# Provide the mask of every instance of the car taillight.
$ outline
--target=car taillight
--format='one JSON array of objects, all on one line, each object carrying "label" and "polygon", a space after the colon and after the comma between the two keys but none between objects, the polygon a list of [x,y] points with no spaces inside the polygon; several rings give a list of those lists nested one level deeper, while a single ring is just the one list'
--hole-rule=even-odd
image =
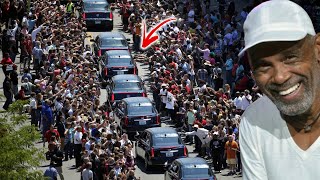
[{"label": "car taillight", "polygon": [[142,93],[142,97],[147,97],[146,94],[147,93]]},{"label": "car taillight", "polygon": [[188,152],[187,154],[187,148],[188,147],[184,146],[184,156],[187,156]]},{"label": "car taillight", "polygon": [[108,74],[108,68],[104,68],[104,73],[106,77]]},{"label": "car taillight", "polygon": [[156,118],[156,124],[160,124],[160,117],[159,114]]},{"label": "car taillight", "polygon": [[[136,67],[134,67],[134,70],[133,74],[136,74]],[[145,97],[144,95],[143,97]]]},{"label": "car taillight", "polygon": [[98,50],[98,56],[101,56],[101,50],[102,49]]},{"label": "car taillight", "polygon": [[86,14],[84,12],[82,15],[83,20],[84,19],[86,18]]},{"label": "car taillight", "polygon": [[111,96],[111,101],[114,101],[115,97],[115,95],[113,93]]},{"label": "car taillight", "polygon": [[125,117],[125,121],[124,122],[126,126],[129,124],[128,117]]},{"label": "car taillight", "polygon": [[109,17],[111,20],[113,17],[113,16],[112,12],[110,12]]},{"label": "car taillight", "polygon": [[152,146],[151,151],[151,156],[153,159],[154,155],[154,148]]}]

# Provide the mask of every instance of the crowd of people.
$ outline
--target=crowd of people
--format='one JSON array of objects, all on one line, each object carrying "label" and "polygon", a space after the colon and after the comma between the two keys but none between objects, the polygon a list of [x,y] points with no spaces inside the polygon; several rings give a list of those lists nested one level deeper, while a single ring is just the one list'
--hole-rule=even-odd
[{"label": "crowd of people", "polygon": [[[45,1],[41,0],[27,1],[6,0],[1,2],[2,22],[5,28],[2,32],[2,47],[3,58],[1,62],[5,77],[3,89],[6,100],[3,109],[8,109],[13,100],[29,99],[30,105],[31,124],[39,128],[43,136],[43,146],[48,145],[47,159],[51,162],[45,174],[52,177],[58,174],[63,180],[62,163],[75,157],[75,166],[81,173],[83,179],[137,179],[134,174],[135,164],[134,155],[132,151],[133,145],[126,134],[118,134],[112,114],[112,109],[99,100],[101,82],[97,56],[91,53],[90,46],[84,46],[87,30],[82,17],[74,13],[77,5],[68,0],[67,5],[55,0]],[[254,6],[245,6],[241,12],[236,12],[236,4],[232,1],[219,0],[217,6],[209,1],[177,0],[179,1],[119,1],[120,12],[124,30],[132,34],[135,54],[143,54],[147,57],[144,63],[150,68],[150,85],[156,107],[163,117],[169,119],[178,128],[187,132],[189,143],[195,143],[195,150],[200,156],[211,159],[216,173],[225,168],[230,168],[230,176],[241,170],[240,152],[238,138],[238,126],[240,122],[240,116],[247,107],[261,95],[252,78],[249,65],[246,56],[238,57],[238,53],[244,46],[241,28],[248,13]],[[160,40],[145,52],[140,49],[141,27],[141,18],[146,18],[149,27],[168,17],[176,17],[177,21],[165,25],[159,32]],[[19,71],[21,75],[21,87],[19,88]],[[21,63],[17,66],[18,55]]]}]

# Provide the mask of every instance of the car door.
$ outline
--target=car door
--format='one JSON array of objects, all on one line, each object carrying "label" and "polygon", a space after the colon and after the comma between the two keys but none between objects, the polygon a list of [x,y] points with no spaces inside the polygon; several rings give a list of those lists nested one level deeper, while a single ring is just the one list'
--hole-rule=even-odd
[{"label": "car door", "polygon": [[178,171],[179,173],[179,168],[180,168],[178,163],[174,162],[173,162],[172,166],[171,164],[169,171],[168,169],[168,177],[167,175],[168,180],[179,180],[179,175]]},{"label": "car door", "polygon": [[136,146],[137,148],[137,152],[136,152],[138,156],[139,156],[143,158],[144,158],[144,153],[143,155],[144,150],[143,150],[145,147],[145,143],[147,135],[145,131],[144,132],[143,131],[141,135],[140,133],[139,140],[138,138]]}]

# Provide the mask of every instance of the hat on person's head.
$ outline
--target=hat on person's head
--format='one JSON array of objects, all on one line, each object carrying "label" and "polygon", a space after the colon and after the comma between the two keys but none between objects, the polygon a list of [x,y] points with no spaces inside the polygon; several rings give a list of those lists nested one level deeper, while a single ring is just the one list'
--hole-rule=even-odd
[{"label": "hat on person's head", "polygon": [[245,42],[245,48],[238,54],[241,56],[250,48],[260,43],[266,42],[279,41],[297,41],[303,39],[307,34],[312,35],[316,34],[311,20],[306,11],[301,7],[295,3],[288,0],[274,0],[265,2],[254,8],[248,15],[245,22],[243,27],[245,36],[244,38]]},{"label": "hat on person's head", "polygon": [[199,125],[198,124],[194,124],[193,127],[195,128],[199,128]]}]

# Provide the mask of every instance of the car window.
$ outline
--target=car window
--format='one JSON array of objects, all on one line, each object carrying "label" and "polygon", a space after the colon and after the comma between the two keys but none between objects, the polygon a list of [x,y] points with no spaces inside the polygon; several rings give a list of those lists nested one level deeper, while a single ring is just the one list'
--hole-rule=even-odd
[{"label": "car window", "polygon": [[142,88],[140,83],[138,82],[116,82],[114,85],[114,89],[117,90],[141,90]]},{"label": "car window", "polygon": [[99,9],[103,10],[107,10],[109,5],[108,4],[107,2],[96,2],[92,1],[94,2],[84,2],[84,5],[83,6],[85,10],[94,10],[92,9],[96,10],[100,10]]},{"label": "car window", "polygon": [[127,47],[128,45],[126,39],[114,38],[105,38],[101,40],[101,46],[104,47]]},{"label": "car window", "polygon": [[130,105],[128,108],[128,114],[133,115],[141,115],[152,114],[156,112],[153,106],[142,106],[144,105],[138,106],[140,105],[134,106]]},{"label": "car window", "polygon": [[153,139],[153,144],[156,146],[173,145],[175,145],[182,144],[179,138],[178,134],[174,133],[169,133],[171,134],[156,134]]},{"label": "car window", "polygon": [[186,178],[195,178],[199,179],[199,178],[201,179],[208,178],[212,176],[212,172],[209,167],[208,165],[204,165],[202,166],[196,167],[192,165],[188,166],[183,167],[183,177]]},{"label": "car window", "polygon": [[109,56],[108,61],[106,64],[111,65],[122,65],[126,64],[128,65],[132,64],[131,62],[131,58],[110,58]]}]

